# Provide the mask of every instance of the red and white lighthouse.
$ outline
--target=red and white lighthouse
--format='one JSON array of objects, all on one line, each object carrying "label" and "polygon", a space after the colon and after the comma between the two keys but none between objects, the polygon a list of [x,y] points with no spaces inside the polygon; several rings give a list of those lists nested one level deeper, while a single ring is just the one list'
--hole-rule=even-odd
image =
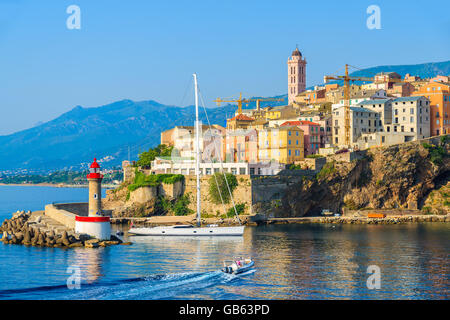
[{"label": "red and white lighthouse", "polygon": [[77,233],[85,233],[101,240],[109,240],[111,235],[110,218],[109,216],[103,216],[101,198],[101,184],[103,177],[100,170],[100,167],[95,158],[93,162],[90,166],[90,171],[87,177],[89,184],[89,195],[88,216],[76,216],[75,227]]}]

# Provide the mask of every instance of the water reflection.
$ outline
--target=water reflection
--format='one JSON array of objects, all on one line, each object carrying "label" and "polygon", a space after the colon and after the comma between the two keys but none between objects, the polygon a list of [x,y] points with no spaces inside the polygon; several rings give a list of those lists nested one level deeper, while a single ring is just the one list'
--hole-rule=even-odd
[{"label": "water reflection", "polygon": [[[246,228],[243,237],[197,237],[129,236],[125,233],[124,240],[133,242],[132,246],[116,246],[94,249],[79,248],[67,250],[52,248],[41,248],[14,246],[0,246],[0,259],[14,259],[21,264],[2,264],[5,271],[0,283],[0,299],[2,290],[21,287],[25,288],[65,284],[68,276],[66,269],[70,266],[79,266],[86,284],[80,291],[68,293],[64,291],[59,296],[57,291],[41,292],[38,297],[32,292],[27,295],[15,294],[14,298],[134,299],[365,299],[449,299],[449,259],[450,228],[448,224],[433,223],[429,224],[411,224],[387,226],[367,225],[276,225]],[[251,256],[255,262],[255,272],[235,277],[221,273],[222,262],[235,256]],[[371,265],[378,265],[381,270],[381,290],[369,290],[366,285],[368,276],[367,267]],[[26,283],[20,282],[25,276],[30,280]]]}]

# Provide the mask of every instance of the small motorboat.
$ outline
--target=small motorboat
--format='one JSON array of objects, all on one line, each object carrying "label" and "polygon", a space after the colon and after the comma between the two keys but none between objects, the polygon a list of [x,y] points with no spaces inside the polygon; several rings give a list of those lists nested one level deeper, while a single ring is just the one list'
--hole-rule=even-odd
[{"label": "small motorboat", "polygon": [[231,274],[237,274],[242,273],[251,269],[254,265],[254,261],[250,258],[244,259],[240,258],[236,258],[233,260],[225,260],[224,262],[224,266],[222,269],[223,272]]},{"label": "small motorboat", "polygon": [[325,216],[329,216],[333,215],[333,212],[328,209],[324,209],[321,211],[321,215]]}]

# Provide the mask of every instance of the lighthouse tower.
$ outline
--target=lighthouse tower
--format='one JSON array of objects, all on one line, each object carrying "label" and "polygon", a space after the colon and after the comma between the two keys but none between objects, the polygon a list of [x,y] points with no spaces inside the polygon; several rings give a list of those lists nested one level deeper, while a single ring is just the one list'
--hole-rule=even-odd
[{"label": "lighthouse tower", "polygon": [[90,167],[90,172],[87,177],[89,184],[89,210],[88,215],[91,217],[95,217],[102,216],[101,192],[101,184],[103,176],[100,172],[100,167],[95,158],[93,162]]},{"label": "lighthouse tower", "polygon": [[100,167],[95,158],[90,167],[90,171],[87,177],[89,184],[89,195],[88,216],[75,216],[75,231],[78,233],[82,233],[87,234],[101,240],[110,240],[111,235],[110,216],[103,216],[102,212],[101,195],[101,184],[103,176],[100,172]]}]

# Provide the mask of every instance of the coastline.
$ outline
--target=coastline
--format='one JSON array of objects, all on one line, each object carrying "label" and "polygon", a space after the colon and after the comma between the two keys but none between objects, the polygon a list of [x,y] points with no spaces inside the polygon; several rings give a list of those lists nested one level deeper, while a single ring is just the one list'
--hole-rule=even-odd
[{"label": "coastline", "polygon": [[[392,224],[411,223],[434,222],[450,222],[450,215],[398,215],[388,216],[384,218],[374,218],[349,216],[331,217],[324,217],[320,216],[308,217],[274,218],[266,219],[256,215],[250,216],[240,216],[243,225],[252,226],[274,224],[297,224],[310,223],[333,224]],[[149,227],[161,225],[180,224],[194,224],[197,220],[191,216],[156,216],[143,218],[133,217],[115,217],[111,218],[111,224],[128,225],[132,222],[136,225]],[[202,224],[235,225],[240,225],[235,218],[222,219],[220,218],[206,218],[202,220]]]},{"label": "coastline", "polygon": [[[68,184],[58,183],[48,183],[30,184],[26,183],[22,184],[10,184],[0,183],[0,186],[15,186],[36,187],[45,187],[66,188],[89,188],[88,184],[82,185]],[[105,184],[101,186],[105,188],[106,189],[110,189],[118,187],[118,185],[106,184]]]}]

